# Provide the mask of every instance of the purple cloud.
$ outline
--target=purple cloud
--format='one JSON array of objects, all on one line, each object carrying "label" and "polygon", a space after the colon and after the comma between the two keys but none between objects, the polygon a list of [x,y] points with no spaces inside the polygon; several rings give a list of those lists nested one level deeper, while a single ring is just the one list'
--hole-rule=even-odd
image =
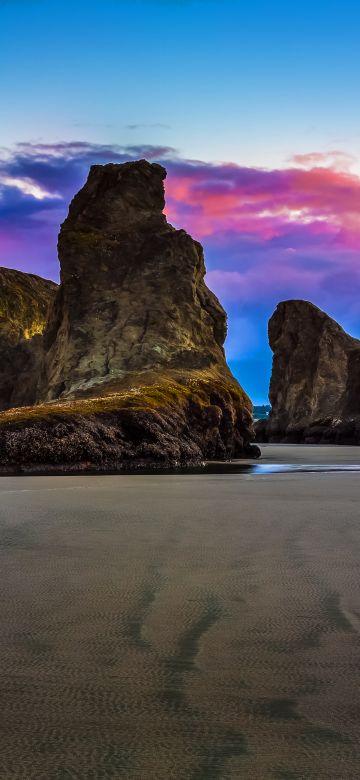
[{"label": "purple cloud", "polygon": [[183,227],[204,244],[210,285],[219,296],[229,313],[230,323],[231,357],[235,356],[236,338],[232,329],[241,325],[239,337],[239,357],[252,351],[252,360],[261,361],[266,342],[266,320],[279,300],[288,297],[305,297],[325,309],[356,335],[360,335],[359,269],[360,265],[360,177],[349,172],[349,156],[338,151],[332,153],[333,163],[323,153],[295,156],[288,168],[273,170],[243,167],[231,163],[213,164],[180,158],[174,148],[165,146],[110,146],[77,141],[52,144],[21,143],[13,150],[3,150],[0,154],[0,264],[58,278],[56,242],[59,225],[66,215],[69,201],[84,182],[91,164],[124,161],[143,157],[164,164],[168,171],[166,183],[167,217],[177,227]]}]

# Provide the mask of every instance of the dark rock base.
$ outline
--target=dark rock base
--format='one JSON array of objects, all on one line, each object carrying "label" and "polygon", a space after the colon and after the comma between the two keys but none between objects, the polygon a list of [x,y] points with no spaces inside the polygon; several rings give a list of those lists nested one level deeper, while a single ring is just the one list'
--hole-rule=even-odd
[{"label": "dark rock base", "polygon": [[89,399],[17,409],[0,415],[0,473],[40,473],[118,472],[137,469],[182,467],[200,465],[207,460],[226,460],[242,457],[259,457],[260,449],[252,444],[251,413],[236,390],[205,385],[193,392],[182,386],[141,388],[139,394],[128,395],[124,398],[113,397]]},{"label": "dark rock base", "polygon": [[255,434],[255,440],[260,443],[316,444],[355,445],[360,445],[360,417],[346,420],[330,420],[328,419],[316,421],[307,427],[291,428],[290,426],[285,430],[280,430],[271,426],[268,421],[262,420],[254,424]]}]

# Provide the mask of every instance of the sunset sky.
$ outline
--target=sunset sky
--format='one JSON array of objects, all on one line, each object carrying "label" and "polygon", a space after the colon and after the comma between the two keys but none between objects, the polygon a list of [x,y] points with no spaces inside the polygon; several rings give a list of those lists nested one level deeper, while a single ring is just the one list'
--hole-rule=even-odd
[{"label": "sunset sky", "polygon": [[279,300],[305,297],[335,317],[352,335],[360,337],[360,115],[359,86],[360,62],[360,5],[357,1],[201,0],[0,0],[0,264],[58,279],[56,236],[71,197],[83,185],[90,164],[144,157],[164,164],[168,171],[166,186],[168,220],[178,227],[183,227],[204,244],[209,286],[216,292],[229,315],[227,353],[232,369],[255,403],[266,401],[272,356],[267,345],[267,321]]}]

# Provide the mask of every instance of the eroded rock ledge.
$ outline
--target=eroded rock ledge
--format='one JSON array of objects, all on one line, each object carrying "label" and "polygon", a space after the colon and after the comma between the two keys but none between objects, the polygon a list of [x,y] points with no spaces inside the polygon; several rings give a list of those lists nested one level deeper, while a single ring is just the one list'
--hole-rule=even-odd
[{"label": "eroded rock ledge", "polygon": [[252,404],[226,365],[223,345],[226,334],[226,315],[218,300],[204,283],[205,267],[202,246],[182,230],[174,230],[163,213],[165,168],[142,160],[121,165],[92,166],[87,183],[71,203],[68,216],[61,228],[58,245],[61,273],[61,281],[42,340],[42,357],[36,372],[36,406],[7,411],[0,416],[0,463],[4,469],[33,470],[107,470],[146,465],[161,466],[195,464],[209,458],[224,459],[257,453],[253,448]]}]

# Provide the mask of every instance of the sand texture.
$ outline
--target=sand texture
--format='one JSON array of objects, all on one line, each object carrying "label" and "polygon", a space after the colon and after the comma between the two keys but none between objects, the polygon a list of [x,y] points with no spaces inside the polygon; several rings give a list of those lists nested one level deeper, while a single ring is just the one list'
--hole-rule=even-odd
[{"label": "sand texture", "polygon": [[[359,474],[210,475],[4,478],[0,480],[0,665],[1,687],[0,734],[0,780],[100,780],[110,778],[133,780],[263,780],[357,780],[360,775],[360,577]],[[264,455],[271,460],[285,451],[272,447]],[[356,460],[357,451],[342,449],[341,457]],[[337,459],[335,447],[327,458]]]}]

